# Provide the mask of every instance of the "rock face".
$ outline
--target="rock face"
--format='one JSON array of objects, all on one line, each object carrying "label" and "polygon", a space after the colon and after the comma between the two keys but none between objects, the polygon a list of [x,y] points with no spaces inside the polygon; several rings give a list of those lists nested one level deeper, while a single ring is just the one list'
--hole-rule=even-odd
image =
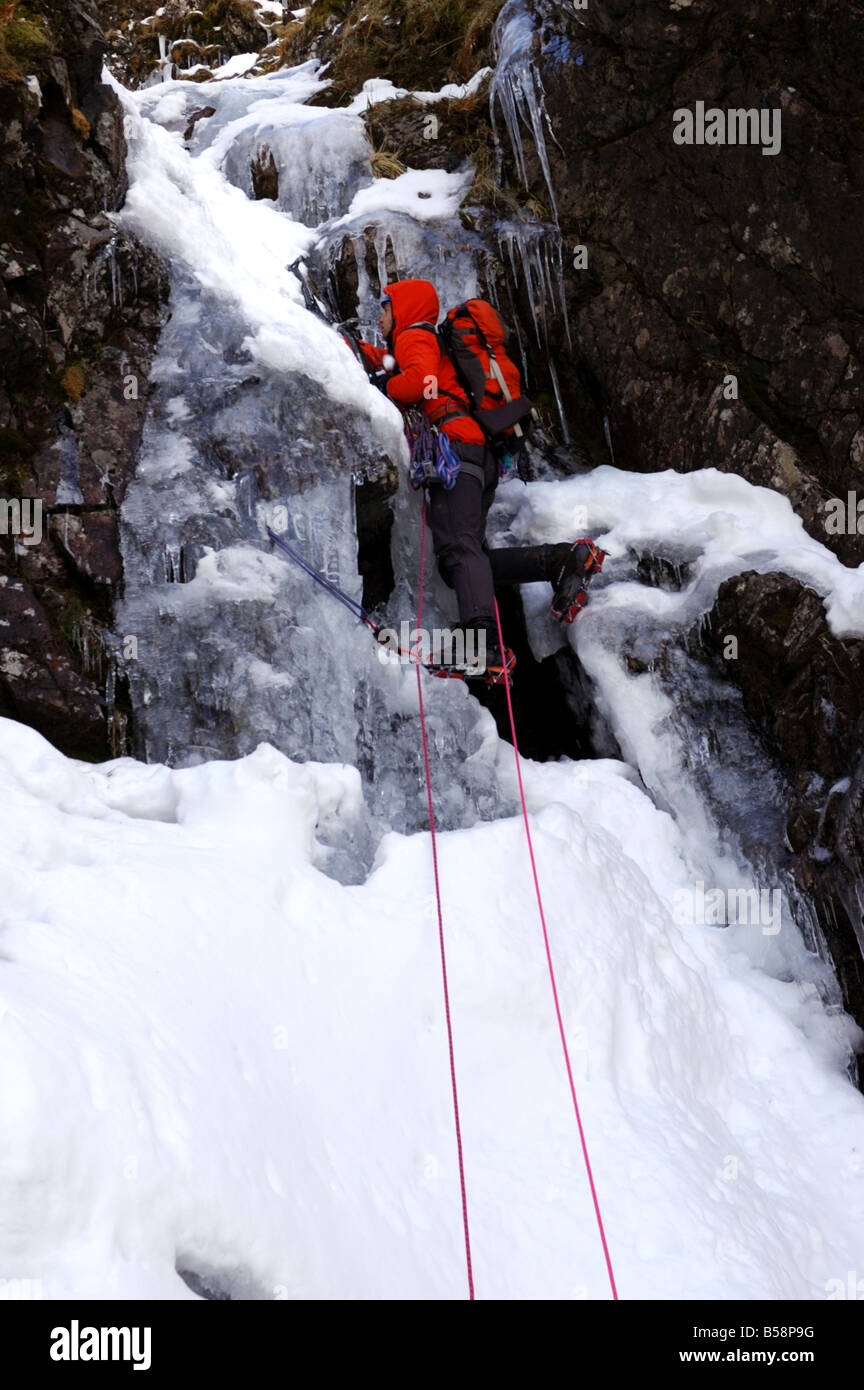
[{"label": "rock face", "polygon": [[[841,12],[827,0],[792,7],[768,0],[592,0],[584,7],[528,0],[538,24],[532,48],[545,95],[548,185],[536,145],[524,131],[526,178],[531,191],[555,204],[567,251],[564,258],[575,348],[571,354],[559,335],[561,378],[591,380],[608,415],[616,464],[640,471],[716,466],[786,493],[812,533],[852,565],[864,560],[864,535],[826,532],[825,499],[864,491],[864,428],[862,382],[864,279],[860,272],[860,232],[864,177],[860,73],[864,59],[864,28],[859,4]],[[777,153],[764,153],[761,144],[676,144],[675,110],[697,111],[698,101],[709,109],[763,111],[781,137]],[[587,252],[587,267],[575,267],[579,245]],[[571,395],[574,431],[579,429],[578,409]]]},{"label": "rock face", "polygon": [[[164,276],[152,255],[117,231],[113,218],[127,192],[122,114],[114,93],[100,81],[104,42],[94,5],[87,0],[49,0],[19,7],[0,29],[4,52],[0,90],[0,172],[4,193],[0,224],[0,711],[34,725],[65,751],[84,757],[105,757],[117,746],[111,704],[104,696],[112,667],[102,643],[121,576],[116,514],[126,486],[143,423],[148,372],[163,315]],[[22,535],[21,504],[33,519],[39,511],[39,534]]]},{"label": "rock face", "polygon": [[789,778],[788,842],[795,855],[795,876],[811,900],[832,953],[848,1008],[859,1021],[864,1021],[864,971],[861,954],[864,938],[864,907],[860,888],[864,867],[864,641],[839,641],[829,632],[820,596],[786,575],[745,573],[723,583],[701,640],[728,677],[741,687],[747,710],[762,729]]},{"label": "rock face", "polygon": [[[785,493],[810,533],[852,566],[864,556],[864,406],[864,281],[860,273],[860,207],[864,192],[863,103],[859,79],[864,51],[860,5],[841,15],[824,0],[790,9],[772,0],[591,0],[583,9],[542,0],[510,0],[501,20],[529,13],[535,29],[527,51],[536,64],[539,146],[523,122],[521,146],[503,170],[516,183],[522,154],[525,192],[546,202],[561,229],[572,348],[558,322],[551,328],[571,433],[592,445],[604,415],[614,463],[638,471],[716,467]],[[847,1007],[864,1023],[864,905],[860,887],[864,865],[864,644],[832,637],[819,596],[786,576],[748,573],[722,585],[706,632],[691,638],[742,691],[748,712],[789,780],[787,834],[798,882],[811,901],[834,959]],[[723,133],[725,143],[677,143],[716,110],[711,137]],[[757,143],[731,143],[729,113],[741,111]],[[737,659],[723,659],[728,635],[737,638]]]},{"label": "rock face", "polygon": [[158,8],[149,0],[98,0],[98,8],[108,44],[106,61],[113,74],[131,89],[164,77],[186,77],[203,83],[211,80],[212,70],[238,54],[266,52],[261,71],[280,65],[282,55],[279,37],[286,28],[299,28],[295,21],[285,26],[272,4],[265,8],[255,0],[168,0]]}]

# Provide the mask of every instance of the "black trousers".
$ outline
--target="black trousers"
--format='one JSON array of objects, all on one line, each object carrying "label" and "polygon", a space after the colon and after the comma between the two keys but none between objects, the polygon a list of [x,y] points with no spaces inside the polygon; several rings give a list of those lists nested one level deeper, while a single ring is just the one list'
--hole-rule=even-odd
[{"label": "black trousers", "polygon": [[448,490],[436,481],[427,487],[427,517],[432,531],[434,552],[440,573],[446,584],[456,591],[460,622],[467,624],[478,619],[492,620],[494,615],[494,586],[492,569],[485,545],[486,520],[498,483],[498,462],[488,450],[467,446],[464,452],[471,448],[471,455],[466,461],[482,470],[483,481],[472,472],[460,470],[453,488]]},{"label": "black trousers", "polygon": [[434,552],[440,573],[446,584],[456,591],[460,622],[465,624],[494,619],[494,595],[496,586],[556,579],[571,548],[568,544],[488,549],[485,538],[486,522],[498,483],[498,462],[488,450],[460,445],[459,452],[466,461],[482,471],[483,480],[472,471],[461,470],[452,489],[447,490],[439,483],[430,483],[427,489],[427,517],[432,531]]}]

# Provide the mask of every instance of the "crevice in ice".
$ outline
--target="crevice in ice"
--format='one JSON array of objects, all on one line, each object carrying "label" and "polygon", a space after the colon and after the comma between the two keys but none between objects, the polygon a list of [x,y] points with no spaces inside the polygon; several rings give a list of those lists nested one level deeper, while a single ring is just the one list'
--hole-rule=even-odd
[{"label": "crevice in ice", "polygon": [[[519,588],[501,588],[497,596],[502,625],[517,659],[518,679],[513,682],[511,696],[521,755],[539,762],[567,757],[576,760],[608,757],[621,758],[621,752],[609,726],[596,709],[590,680],[573,649],[568,644],[538,659],[531,646]],[[480,686],[472,691],[478,700],[493,715],[500,739],[513,743],[505,690]]]},{"label": "crevice in ice", "polygon": [[167,542],[164,547],[164,572],[165,582],[170,584],[179,583],[186,584],[190,576],[187,573],[186,550],[184,545],[173,542]]},{"label": "crevice in ice", "polygon": [[273,1299],[275,1293],[262,1285],[260,1281],[247,1270],[239,1266],[228,1268],[199,1264],[194,1268],[187,1257],[180,1256],[176,1263],[176,1272],[190,1290],[203,1300],[212,1301],[264,1301]]}]

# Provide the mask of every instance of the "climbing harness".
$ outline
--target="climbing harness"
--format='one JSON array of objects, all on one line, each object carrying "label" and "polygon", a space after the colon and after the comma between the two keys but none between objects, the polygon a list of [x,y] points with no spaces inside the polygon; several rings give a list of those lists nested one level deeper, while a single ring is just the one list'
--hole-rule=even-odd
[{"label": "climbing harness", "polygon": [[409,450],[409,481],[413,490],[418,490],[428,483],[440,482],[447,491],[454,486],[462,466],[462,460],[455,451],[448,437],[431,424],[423,412],[415,407],[406,412],[404,431]]}]

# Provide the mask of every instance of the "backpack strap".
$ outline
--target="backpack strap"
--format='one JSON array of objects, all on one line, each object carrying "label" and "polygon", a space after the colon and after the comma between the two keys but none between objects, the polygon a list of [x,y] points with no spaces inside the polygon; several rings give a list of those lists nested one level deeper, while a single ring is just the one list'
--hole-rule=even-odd
[{"label": "backpack strap", "polygon": [[[489,343],[482,329],[467,305],[463,304],[457,309],[456,314],[460,317],[468,318],[474,326],[478,339],[488,354],[491,372],[502,392],[507,403],[513,402],[513,398],[496,358],[495,352]],[[518,420],[512,424],[513,433],[521,439],[524,433]]]},{"label": "backpack strap", "polygon": [[[487,438],[494,432],[490,427],[493,411],[475,411],[471,409],[470,398],[458,368],[437,325],[427,321],[418,321],[403,328],[401,332],[417,329],[431,332],[439,342],[441,349],[456,369],[463,389],[466,393],[464,400],[450,393],[442,391],[438,395],[454,403],[449,407],[443,403],[441,409],[430,413],[428,418],[438,428],[454,420],[467,418],[478,424]],[[468,318],[474,326],[476,333],[490,360],[490,369],[508,404],[514,400],[496,359],[494,349],[490,346],[482,329],[467,306],[463,303],[455,312],[457,316]],[[511,424],[509,418],[504,428],[512,428],[515,435],[521,438],[524,432],[518,422],[529,412],[523,409]],[[482,480],[482,471],[472,464],[471,468]],[[504,413],[504,406],[499,409]]]},{"label": "backpack strap", "polygon": [[[463,399],[448,392],[440,391],[439,396],[445,397],[452,402],[456,408],[443,406],[440,411],[431,412],[429,418],[437,427],[459,418],[474,418],[470,411],[470,402],[469,398]],[[430,332],[436,337],[442,352],[449,357],[441,340],[441,335],[438,326],[428,321],[418,321],[403,328],[401,332],[418,329]]]}]

